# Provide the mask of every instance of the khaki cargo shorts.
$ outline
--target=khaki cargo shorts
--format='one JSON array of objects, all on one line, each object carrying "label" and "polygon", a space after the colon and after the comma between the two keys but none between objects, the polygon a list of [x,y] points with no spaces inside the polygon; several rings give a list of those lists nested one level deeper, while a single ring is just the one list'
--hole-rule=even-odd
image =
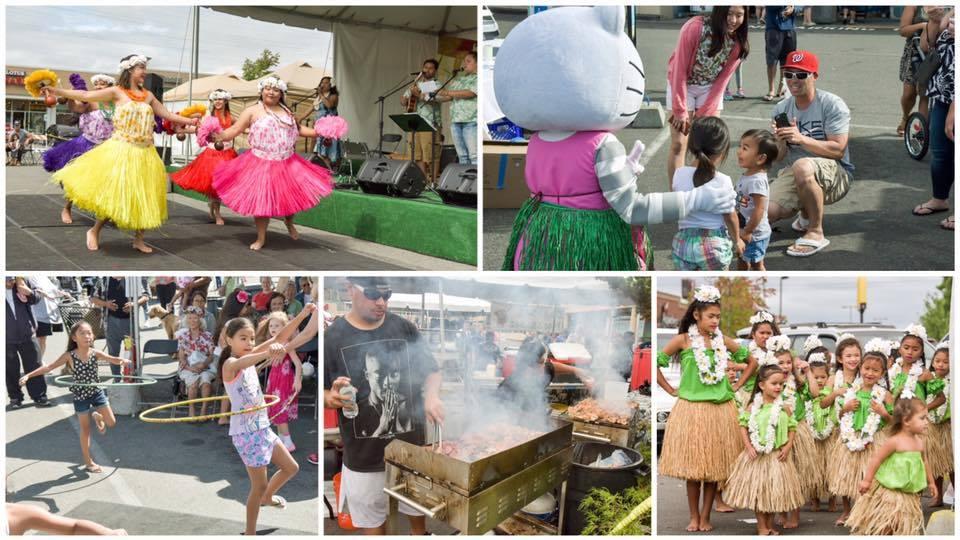
[{"label": "khaki cargo shorts", "polygon": [[[837,160],[822,158],[801,158],[808,160],[814,167],[816,181],[823,191],[825,205],[830,205],[844,198],[850,189],[850,176]],[[799,197],[792,167],[788,166],[780,170],[776,178],[771,184],[770,200],[782,207],[792,210],[800,210]]]}]

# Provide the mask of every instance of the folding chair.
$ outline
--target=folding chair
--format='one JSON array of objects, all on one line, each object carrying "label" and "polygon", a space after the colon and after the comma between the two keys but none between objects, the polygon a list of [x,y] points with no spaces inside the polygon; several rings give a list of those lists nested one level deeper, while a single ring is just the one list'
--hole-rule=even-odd
[{"label": "folding chair", "polygon": [[[149,360],[162,360],[154,363],[163,363],[165,356],[167,361],[172,360],[176,363],[178,348],[178,341],[169,339],[153,339],[147,341],[142,348],[141,357],[141,366],[146,366]],[[172,373],[164,374],[150,374],[149,376],[157,380],[158,382],[175,380],[174,385],[174,393],[176,394],[179,383],[179,370],[175,368]],[[148,401],[139,401],[138,407],[161,405],[169,402],[161,401],[156,402]],[[171,408],[171,417],[175,411]],[[154,355],[148,358],[147,354]]]}]

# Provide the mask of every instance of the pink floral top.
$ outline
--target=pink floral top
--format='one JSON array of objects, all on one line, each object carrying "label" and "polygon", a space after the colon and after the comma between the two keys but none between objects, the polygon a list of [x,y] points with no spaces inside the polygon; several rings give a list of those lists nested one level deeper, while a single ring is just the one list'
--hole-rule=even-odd
[{"label": "pink floral top", "polygon": [[113,125],[111,121],[107,119],[103,111],[100,109],[81,114],[79,121],[79,127],[83,137],[92,143],[97,144],[109,138],[113,132]]},{"label": "pink floral top", "polygon": [[213,353],[215,347],[211,333],[207,331],[201,331],[199,335],[195,339],[192,335],[189,329],[182,329],[176,334],[179,350],[184,352],[186,357],[189,357],[193,352],[198,351],[208,355]]},{"label": "pink floral top", "polygon": [[248,138],[252,153],[259,158],[275,161],[280,161],[289,158],[294,152],[296,141],[299,135],[299,127],[291,116],[285,114],[282,119],[268,110],[264,107],[265,114],[253,123],[250,127]]}]

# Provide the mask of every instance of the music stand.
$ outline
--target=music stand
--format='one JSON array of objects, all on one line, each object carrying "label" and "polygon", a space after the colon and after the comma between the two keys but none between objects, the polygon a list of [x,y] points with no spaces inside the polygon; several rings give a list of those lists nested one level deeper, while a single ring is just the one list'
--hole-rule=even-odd
[{"label": "music stand", "polygon": [[[415,113],[405,113],[390,115],[390,119],[405,133],[413,133],[410,146],[410,158],[411,166],[416,166],[415,157],[415,138],[417,132],[429,132],[434,133],[438,130],[419,114]],[[430,178],[430,185],[432,189],[436,179],[434,170],[435,160],[435,144],[431,135]]]}]

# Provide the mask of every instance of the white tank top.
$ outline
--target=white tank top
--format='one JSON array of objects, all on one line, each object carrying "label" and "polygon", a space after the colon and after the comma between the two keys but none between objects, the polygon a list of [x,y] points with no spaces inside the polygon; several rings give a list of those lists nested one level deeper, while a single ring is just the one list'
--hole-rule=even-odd
[{"label": "white tank top", "polygon": [[[231,403],[231,411],[237,411],[256,407],[264,403],[264,398],[254,366],[250,366],[241,371],[232,382],[225,381],[224,385]],[[266,408],[258,411],[231,416],[229,435],[233,436],[238,434],[255,432],[270,426]]]}]

